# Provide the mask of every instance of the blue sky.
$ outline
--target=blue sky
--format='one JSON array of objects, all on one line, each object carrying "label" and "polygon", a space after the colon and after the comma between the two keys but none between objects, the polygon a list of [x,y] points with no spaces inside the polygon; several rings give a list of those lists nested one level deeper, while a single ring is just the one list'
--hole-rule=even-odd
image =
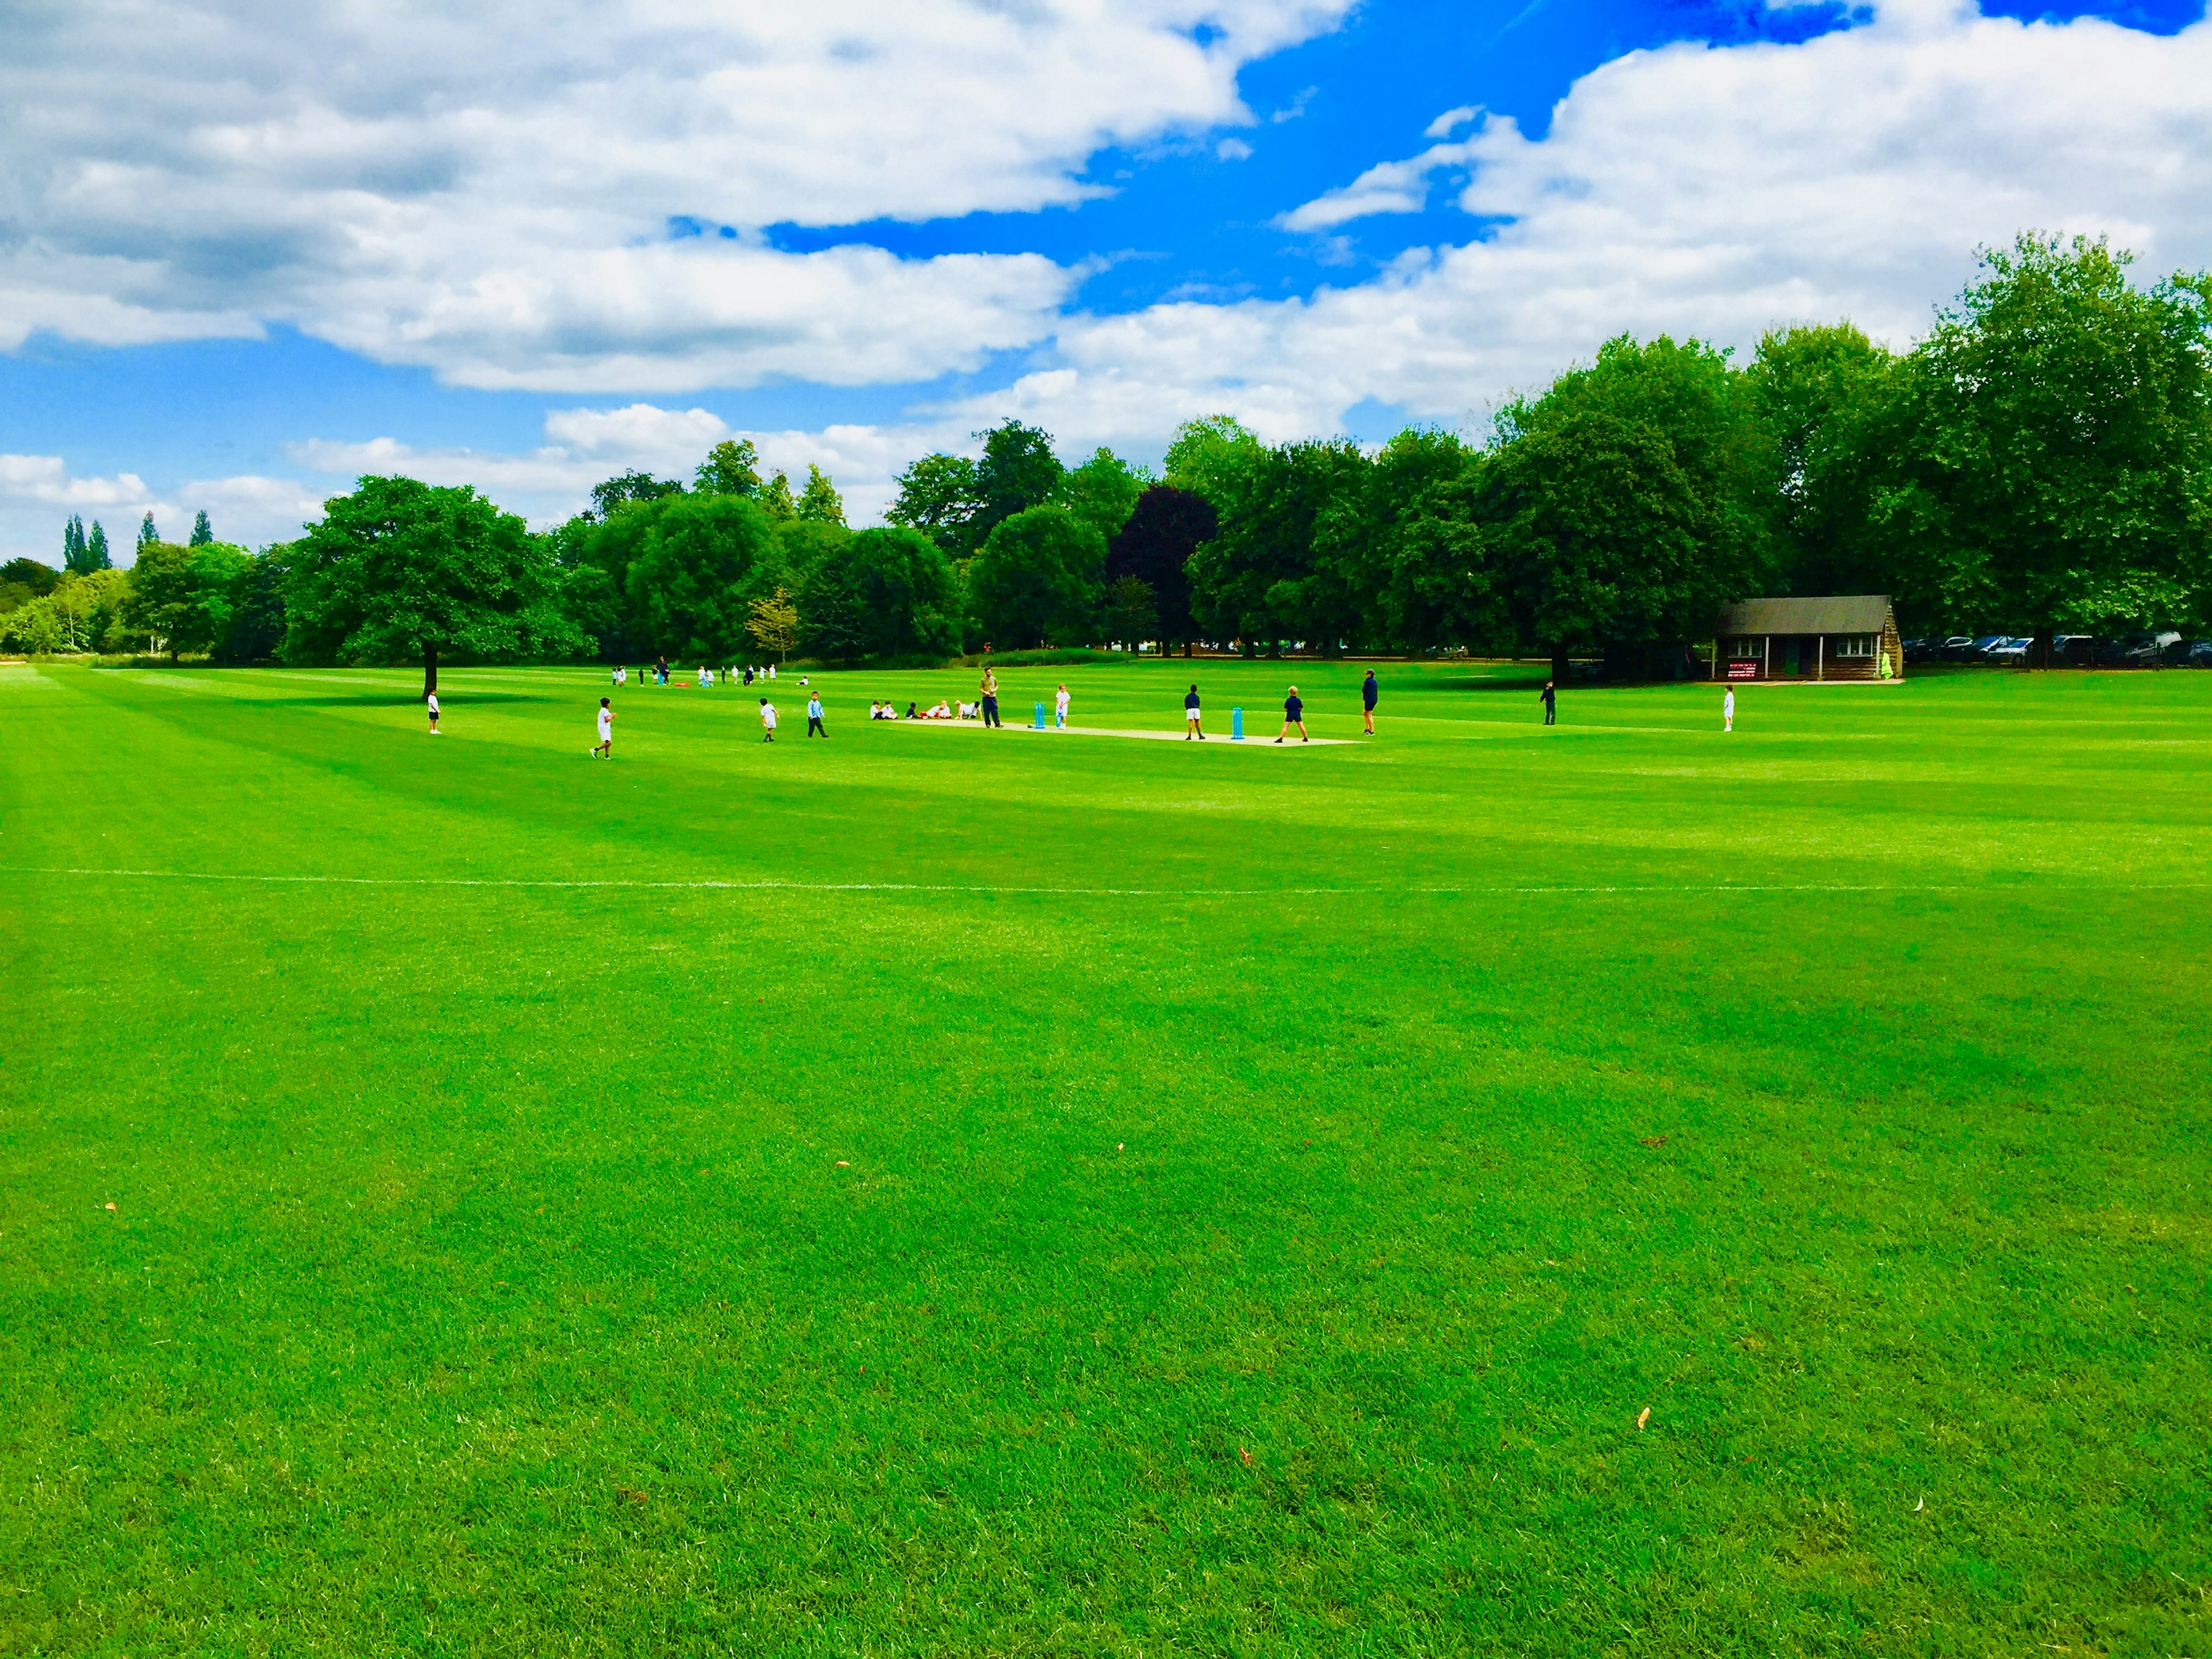
[{"label": "blue sky", "polygon": [[[309,6],[287,52],[250,3],[214,13],[233,31],[140,40],[120,3],[21,31],[0,128],[17,187],[1,257],[0,553],[56,559],[66,513],[102,517],[121,541],[149,507],[169,532],[206,505],[223,533],[256,544],[291,533],[316,501],[368,469],[473,483],[543,524],[573,508],[592,480],[633,464],[677,471],[726,432],[752,433],[775,463],[827,465],[863,520],[879,509],[903,460],[1008,412],[1149,460],[1183,417],[1228,408],[1273,438],[1334,430],[1374,441],[1410,418],[1479,428],[1487,407],[1623,330],[1700,334],[1747,347],[1773,324],[1845,313],[1900,343],[1970,271],[1974,245],[2027,228],[2109,232],[2160,269],[2212,263],[2212,58],[2200,6],[1960,9],[1939,0],[1850,8],[1540,0],[1040,8],[1017,24],[957,0],[920,0],[897,15],[852,4],[784,30],[745,6],[678,40],[604,6],[574,13],[573,50],[547,50],[490,85],[454,73],[468,26],[423,21],[418,40],[350,37],[345,14]],[[72,101],[88,88],[143,123],[86,123]],[[105,71],[80,86],[65,65],[89,54]],[[672,68],[609,78],[638,57]]]}]

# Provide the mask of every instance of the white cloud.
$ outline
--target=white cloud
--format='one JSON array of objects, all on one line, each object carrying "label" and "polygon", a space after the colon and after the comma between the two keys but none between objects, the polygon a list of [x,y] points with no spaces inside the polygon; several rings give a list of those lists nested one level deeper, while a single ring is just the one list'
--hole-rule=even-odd
[{"label": "white cloud", "polygon": [[131,561],[141,517],[151,511],[160,533],[173,540],[188,535],[196,512],[208,510],[220,538],[253,546],[295,535],[303,521],[319,515],[322,496],[295,482],[251,475],[191,482],[172,492],[156,491],[135,472],[84,477],[73,473],[62,456],[0,453],[0,558],[27,556],[59,566],[63,523],[71,513],[105,524],[114,562],[127,565]]},{"label": "white cloud", "polygon": [[1476,106],[1461,106],[1443,112],[1432,120],[1425,130],[1425,136],[1431,139],[1445,139],[1459,126],[1476,118],[1483,112]]},{"label": "white cloud", "polygon": [[807,6],[497,1],[477,7],[360,7],[338,0],[234,0],[194,7],[85,0],[11,16],[0,76],[0,346],[40,330],[103,344],[246,332],[278,319],[381,361],[424,365],[459,384],[556,390],[672,390],[793,375],[842,385],[933,377],[1046,337],[1078,274],[1030,254],[901,259],[869,246],[793,254],[766,245],[762,228],[1033,210],[1097,193],[1082,172],[1097,149],[1253,122],[1235,85],[1243,64],[1334,24],[1350,0],[818,1]]},{"label": "white cloud", "polygon": [[2212,21],[2163,39],[2094,20],[2021,25],[1932,0],[1892,1],[1871,24],[1794,46],[1674,46],[1612,61],[1574,84],[1540,141],[1493,116],[1462,141],[1376,167],[1287,218],[1315,229],[1419,206],[1439,172],[1466,170],[1457,204],[1497,228],[1463,246],[1410,251],[1369,282],[1289,301],[1162,305],[1131,316],[1075,319],[1061,327],[1048,361],[1008,392],[945,411],[948,417],[1011,409],[1083,442],[1153,437],[1187,413],[1226,409],[1278,438],[1332,429],[1349,406],[1370,398],[1443,422],[1476,420],[1510,391],[1536,386],[1615,333],[1694,335],[1748,350],[1775,324],[1844,317],[1901,346],[1969,276],[1976,245],[2005,245],[2021,228],[2105,235],[2141,254],[2150,275],[2212,265]]}]

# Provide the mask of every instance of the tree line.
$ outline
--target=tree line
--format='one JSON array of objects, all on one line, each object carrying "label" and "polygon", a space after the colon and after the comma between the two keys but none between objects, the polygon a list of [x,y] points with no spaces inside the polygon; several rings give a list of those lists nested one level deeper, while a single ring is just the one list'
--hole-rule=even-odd
[{"label": "tree line", "polygon": [[599,485],[587,508],[542,535],[471,489],[367,477],[297,540],[250,555],[201,533],[175,547],[143,525],[134,570],[109,569],[104,531],[70,520],[62,574],[33,594],[18,562],[0,574],[0,642],[19,649],[83,649],[144,639],[231,660],[325,661],[601,659],[933,659],[977,649],[1108,644],[1283,649],[1601,654],[1623,672],[1662,671],[1709,632],[1720,605],[1753,594],[1889,592],[1907,629],[2106,632],[2130,627],[2212,628],[2212,278],[2183,272],[2145,286],[2104,242],[2027,235],[1983,255],[1977,277],[1907,351],[1891,351],[1847,322],[1771,331],[1747,362],[1699,340],[1615,338],[1543,389],[1505,402],[1480,439],[1412,427],[1372,450],[1340,438],[1268,445],[1225,415],[1185,422],[1156,475],[1102,448],[1068,465],[1043,430],[1010,419],[981,434],[978,455],[927,454],[905,469],[884,526],[851,531],[833,481],[814,468],[798,492],[742,441],[718,444],[687,482],[631,472]]}]

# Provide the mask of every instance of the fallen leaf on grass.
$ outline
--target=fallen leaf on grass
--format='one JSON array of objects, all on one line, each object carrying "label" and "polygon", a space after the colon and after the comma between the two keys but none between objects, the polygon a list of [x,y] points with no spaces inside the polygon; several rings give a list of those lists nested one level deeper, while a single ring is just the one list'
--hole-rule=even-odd
[{"label": "fallen leaf on grass", "polygon": [[114,1201],[106,1201],[104,1206],[106,1211],[114,1212],[118,1208]]},{"label": "fallen leaf on grass", "polygon": [[615,1489],[617,1496],[640,1504],[647,1503],[647,1495],[644,1491],[619,1486]]},{"label": "fallen leaf on grass", "polygon": [[1914,1513],[1919,1513],[1924,1510],[1924,1494],[1916,1503]]},{"label": "fallen leaf on grass", "polygon": [[836,1163],[836,1167],[843,1168],[849,1167],[849,1164],[848,1160],[837,1160]]},{"label": "fallen leaf on grass", "polygon": [[1645,1427],[1652,1409],[1647,1406],[1639,1413],[1636,1420],[1636,1428],[1641,1432]]},{"label": "fallen leaf on grass", "polygon": [[1648,1148],[1657,1148],[1667,1144],[1668,1137],[1662,1135],[1659,1136],[1640,1137],[1641,1144]]},{"label": "fallen leaf on grass", "polygon": [[1240,1458],[1245,1466],[1249,1467],[1253,1461],[1251,1453],[1246,1449],[1240,1445],[1239,1451]]}]

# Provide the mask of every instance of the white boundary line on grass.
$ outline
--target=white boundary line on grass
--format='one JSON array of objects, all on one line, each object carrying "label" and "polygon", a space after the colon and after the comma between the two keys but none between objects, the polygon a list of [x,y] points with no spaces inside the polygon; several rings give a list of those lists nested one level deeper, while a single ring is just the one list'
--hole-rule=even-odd
[{"label": "white boundary line on grass", "polygon": [[1987,884],[1649,884],[1246,888],[1131,888],[876,882],[815,883],[776,879],[744,880],[713,878],[679,880],[502,878],[392,878],[312,874],[295,875],[58,866],[0,866],[0,873],[269,884],[308,884],[465,889],[693,890],[896,893],[1188,898],[1243,898],[1290,896],[1703,895],[1778,893],[1833,894],[1984,893],[2057,896],[2087,892],[2206,890],[2212,883],[2123,883],[2067,886],[1996,885]]}]

